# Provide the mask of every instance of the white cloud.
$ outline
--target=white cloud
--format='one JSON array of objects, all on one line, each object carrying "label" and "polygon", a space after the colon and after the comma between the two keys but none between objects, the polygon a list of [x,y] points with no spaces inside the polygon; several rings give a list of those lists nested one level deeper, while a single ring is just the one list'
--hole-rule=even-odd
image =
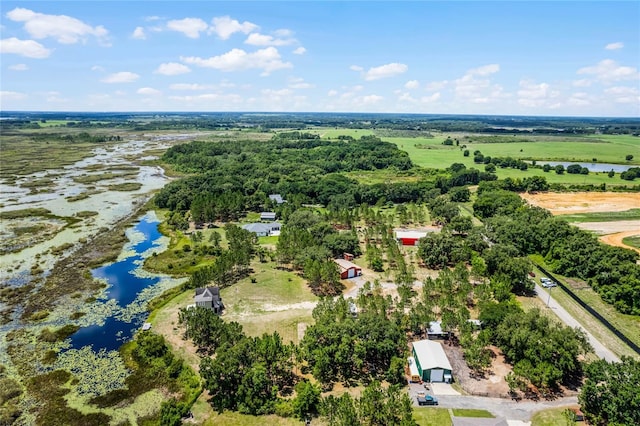
[{"label": "white cloud", "polygon": [[365,74],[365,80],[369,81],[376,80],[384,78],[392,77],[403,73],[407,71],[408,69],[407,65],[399,63],[391,63],[384,65],[370,68]]},{"label": "white cloud", "polygon": [[29,67],[25,64],[17,64],[9,66],[9,69],[15,71],[25,71],[29,69]]},{"label": "white cloud", "polygon": [[139,39],[143,40],[147,38],[146,37],[145,31],[143,27],[137,26],[139,27],[136,27],[131,37],[135,39]]},{"label": "white cloud", "polygon": [[492,83],[490,79],[478,77],[486,77],[499,71],[501,67],[497,64],[491,64],[471,69],[466,72],[464,76],[454,81],[454,90],[456,97],[460,98],[466,102],[481,104],[490,103],[510,96],[504,92],[502,86]]},{"label": "white cloud", "polygon": [[446,80],[442,80],[444,81],[429,82],[425,87],[426,90],[430,91],[434,91],[441,90],[446,87],[449,82]]},{"label": "white cloud", "polygon": [[640,106],[640,92],[637,87],[621,86],[616,86],[605,89],[604,92],[609,97],[615,102],[620,103],[635,103]]},{"label": "white cloud", "polygon": [[610,43],[605,46],[605,49],[608,50],[615,50],[622,49],[624,46],[625,45],[621,42],[617,42],[613,43]]},{"label": "white cloud", "polygon": [[185,18],[180,20],[172,20],[167,23],[167,28],[171,30],[183,33],[187,37],[196,39],[200,37],[200,32],[207,30],[208,26],[206,22],[201,19],[197,18]]},{"label": "white cloud", "polygon": [[217,34],[219,38],[226,40],[232,35],[237,32],[241,32],[245,34],[258,30],[259,26],[250,22],[246,21],[242,23],[228,16],[222,16],[213,18],[213,23],[208,32]]},{"label": "white cloud", "polygon": [[441,96],[440,92],[436,92],[429,96],[425,96],[420,98],[420,101],[424,103],[431,103],[436,101],[440,99],[442,97]]},{"label": "white cloud", "polygon": [[28,96],[25,94],[20,92],[8,91],[0,91],[0,102],[25,99]]},{"label": "white cloud", "polygon": [[10,20],[18,22],[24,22],[24,28],[30,35],[36,39],[41,39],[49,37],[56,39],[59,43],[66,44],[73,44],[86,41],[88,36],[93,36],[102,44],[108,44],[108,31],[102,26],[93,27],[75,18],[64,15],[49,15],[35,12],[31,10],[23,8],[16,8],[6,14]]},{"label": "white cloud", "polygon": [[518,103],[526,107],[539,107],[549,105],[551,100],[557,99],[561,92],[552,89],[548,83],[541,83],[537,84],[529,80],[520,80],[520,89],[517,93],[518,97]]},{"label": "white cloud", "polygon": [[98,65],[95,65],[91,67],[91,70],[94,71],[104,71],[104,68],[103,67]]},{"label": "white cloud", "polygon": [[251,69],[259,69],[263,70],[263,75],[267,75],[272,72],[281,69],[288,68],[292,68],[292,64],[288,62],[283,62],[278,51],[275,47],[269,47],[249,53],[241,49],[234,49],[224,54],[208,58],[192,57],[181,57],[181,61],[191,64],[203,67],[217,69],[221,71],[228,72]]},{"label": "white cloud", "polygon": [[130,72],[118,72],[109,75],[100,81],[107,83],[128,83],[136,81],[140,76],[137,74]]},{"label": "white cloud", "polygon": [[190,68],[185,65],[179,63],[175,63],[171,62],[172,63],[164,63],[160,65],[153,73],[160,74],[170,76],[183,74],[191,72]]},{"label": "white cloud", "polygon": [[301,46],[297,48],[291,53],[298,55],[304,55],[302,54],[306,53],[306,49],[303,47]]},{"label": "white cloud", "polygon": [[592,85],[593,81],[589,79],[581,79],[573,81],[572,85],[576,87],[588,87]]},{"label": "white cloud", "polygon": [[316,86],[312,84],[304,81],[304,79],[300,78],[291,78],[288,87],[294,89],[308,89],[313,88]]},{"label": "white cloud", "polygon": [[251,33],[243,43],[256,46],[282,46],[289,45],[297,43],[297,40],[290,38],[276,38],[272,36],[268,35],[264,35],[259,33]]},{"label": "white cloud", "polygon": [[597,79],[605,83],[610,83],[623,80],[634,80],[640,78],[640,74],[637,68],[625,66],[620,66],[616,61],[609,59],[601,60],[598,64],[592,66],[580,68],[577,72],[577,74],[584,75],[592,75]]},{"label": "white cloud", "polygon": [[273,32],[278,37],[292,37],[294,32],[288,29],[279,29]]},{"label": "white cloud", "polygon": [[482,76],[486,76],[497,72],[501,69],[500,68],[499,64],[491,64],[483,66],[467,71],[467,74],[474,75]]},{"label": "white cloud", "polygon": [[412,80],[405,83],[404,87],[408,89],[415,89],[419,88],[420,84],[417,80]]},{"label": "white cloud", "polygon": [[138,89],[136,93],[141,95],[148,96],[157,96],[162,94],[163,93],[159,90],[152,88],[148,87],[144,87],[139,89]]},{"label": "white cloud", "polygon": [[583,92],[578,92],[572,94],[567,101],[568,106],[569,105],[576,106],[586,106],[591,105],[588,94]]},{"label": "white cloud", "polygon": [[0,40],[0,53],[11,53],[20,55],[26,57],[38,59],[46,58],[51,54],[51,50],[46,48],[39,43],[33,40],[21,40],[14,37]]},{"label": "white cloud", "polygon": [[260,92],[264,95],[268,97],[288,97],[292,95],[293,95],[293,91],[289,89],[277,89],[279,90],[271,89],[264,89]]},{"label": "white cloud", "polygon": [[212,85],[203,85],[195,83],[190,84],[188,83],[176,83],[178,84],[173,84],[169,86],[171,90],[182,90],[195,91],[208,90],[214,88],[214,86]]},{"label": "white cloud", "polygon": [[327,96],[333,97],[337,95],[338,93],[338,91],[332,89],[328,91]]},{"label": "white cloud", "polygon": [[364,96],[359,100],[362,104],[367,105],[376,104],[383,100],[385,98],[384,97],[377,95],[373,94],[371,95],[366,95]]},{"label": "white cloud", "polygon": [[363,67],[356,65],[352,65],[348,68],[350,68],[350,70],[358,72],[363,71]]}]

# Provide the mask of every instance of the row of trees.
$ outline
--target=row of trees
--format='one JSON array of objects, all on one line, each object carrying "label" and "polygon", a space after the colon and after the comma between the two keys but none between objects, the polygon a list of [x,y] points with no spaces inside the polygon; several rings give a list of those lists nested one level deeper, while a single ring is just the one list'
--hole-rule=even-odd
[{"label": "row of trees", "polygon": [[513,245],[519,255],[540,254],[553,271],[561,275],[577,277],[586,281],[608,302],[621,312],[631,314],[640,314],[640,299],[637,295],[640,290],[640,266],[636,263],[639,257],[637,253],[627,249],[601,244],[594,235],[571,225],[560,218],[553,218],[548,211],[535,207],[526,206],[517,194],[506,191],[487,189],[480,185],[479,194],[473,208],[479,216],[487,218],[486,223],[490,238],[496,242]]}]

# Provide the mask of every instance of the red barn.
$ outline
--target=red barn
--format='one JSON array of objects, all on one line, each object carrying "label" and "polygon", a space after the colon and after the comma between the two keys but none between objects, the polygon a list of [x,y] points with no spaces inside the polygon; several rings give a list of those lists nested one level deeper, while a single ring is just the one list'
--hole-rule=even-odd
[{"label": "red barn", "polygon": [[362,269],[357,265],[351,262],[344,259],[334,259],[334,261],[338,266],[340,270],[340,278],[343,279],[351,278],[362,275]]},{"label": "red barn", "polygon": [[419,242],[419,239],[424,238],[428,233],[441,231],[439,227],[430,227],[429,228],[417,229],[398,229],[394,230],[394,235],[396,240],[403,245],[408,246],[417,246]]}]

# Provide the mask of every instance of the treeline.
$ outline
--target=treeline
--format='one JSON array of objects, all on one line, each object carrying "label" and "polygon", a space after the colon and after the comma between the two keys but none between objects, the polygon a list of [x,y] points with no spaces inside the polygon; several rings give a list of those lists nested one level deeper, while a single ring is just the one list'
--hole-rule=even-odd
[{"label": "treeline", "polygon": [[[183,290],[192,289],[206,286],[212,282],[219,287],[227,287],[247,275],[249,271],[249,267],[252,257],[258,253],[257,240],[256,235],[233,224],[226,224],[225,229],[226,237],[228,241],[229,250],[223,250],[219,249],[219,240],[214,241],[214,247],[218,247],[217,254],[212,264],[195,270],[190,277],[188,281],[183,284]],[[219,235],[215,231],[212,235]]]},{"label": "treeline", "polygon": [[513,245],[520,255],[541,254],[552,271],[562,275],[580,278],[588,282],[601,297],[621,312],[636,315],[640,314],[640,265],[636,264],[639,255],[631,250],[607,245],[600,243],[595,236],[574,226],[559,218],[553,218],[548,211],[535,207],[530,207],[515,193],[503,190],[496,190],[494,185],[480,184],[478,191],[478,197],[474,204],[474,210],[478,216],[484,218],[492,240],[500,243]]},{"label": "treeline", "polygon": [[399,384],[404,382],[405,353],[407,345],[407,340],[399,321],[401,314],[396,315],[395,320],[387,315],[394,307],[393,303],[384,297],[372,295],[360,301],[360,312],[354,312],[348,302],[343,298],[332,299],[326,298],[321,300],[313,311],[314,324],[307,329],[304,337],[300,344],[301,357],[307,362],[315,378],[330,388],[334,382],[343,382],[347,385],[374,380],[385,380],[393,384]]},{"label": "treeline", "polygon": [[289,265],[294,269],[303,271],[303,275],[307,280],[312,291],[318,295],[338,295],[343,289],[338,268],[333,259],[341,256],[345,253],[360,254],[358,238],[355,232],[346,231],[338,232],[332,225],[310,210],[300,209],[291,214],[282,230],[277,243],[277,261],[282,265]]}]

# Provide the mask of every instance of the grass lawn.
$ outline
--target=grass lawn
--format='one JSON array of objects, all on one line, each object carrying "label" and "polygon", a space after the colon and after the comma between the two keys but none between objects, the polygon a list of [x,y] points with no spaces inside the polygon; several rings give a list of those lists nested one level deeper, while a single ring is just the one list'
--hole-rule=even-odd
[{"label": "grass lawn", "polygon": [[640,235],[635,235],[637,236],[634,236],[623,238],[622,242],[627,245],[640,249]]},{"label": "grass lawn", "polygon": [[340,136],[351,136],[356,139],[358,139],[362,136],[366,136],[374,134],[374,130],[362,129],[341,129],[343,128],[333,129],[326,128],[322,128],[314,129],[306,129],[304,132],[319,134],[323,139],[336,139]]},{"label": "grass lawn", "polygon": [[[634,164],[636,159],[629,163],[624,160],[626,154],[634,149],[631,145],[635,142],[635,150],[640,149],[640,138],[630,140],[623,138],[618,141],[614,138],[600,142],[585,142],[585,138],[575,142],[568,142],[563,139],[548,137],[552,141],[500,143],[470,143],[458,137],[460,144],[466,144],[471,154],[467,157],[463,157],[463,150],[459,147],[442,145],[443,141],[450,136],[455,139],[455,135],[445,134],[436,134],[435,138],[417,138],[385,137],[384,140],[394,143],[401,149],[407,152],[414,163],[425,168],[438,168],[447,167],[453,163],[463,163],[469,168],[484,170],[484,164],[474,164],[473,159],[473,151],[480,150],[485,156],[500,157],[510,157],[524,159],[587,162],[592,162],[593,158],[597,158],[599,162],[611,163]],[[554,172],[543,173],[542,169],[530,168],[525,171],[497,168],[497,175],[501,180],[507,177],[520,178],[538,175],[544,176],[549,183],[576,184],[601,184],[627,186],[633,183],[621,180],[618,175],[610,179],[606,173],[596,173],[592,172],[588,175],[558,174]]]},{"label": "grass lawn", "polygon": [[453,408],[452,411],[454,416],[459,417],[483,418],[495,418],[495,416],[489,412],[485,410],[477,409],[457,409]]},{"label": "grass lawn", "polygon": [[444,408],[426,407],[421,407],[419,408],[414,408],[413,413],[414,420],[416,420],[417,424],[421,426],[449,426],[453,424],[448,409]]},{"label": "grass lawn", "polygon": [[[569,280],[565,277],[554,274],[557,278],[561,279],[574,294],[598,312],[632,341],[640,345],[640,317],[636,316],[623,314],[615,310],[613,306],[608,304],[592,289],[585,284],[579,285],[577,280]],[[638,358],[636,354],[623,342],[614,335],[594,317],[577,303],[561,288],[557,287],[552,290],[552,297],[599,341],[618,356],[626,355]],[[542,259],[538,256],[531,256],[535,262],[542,263]],[[538,277],[544,276],[538,269],[533,268]]]},{"label": "grass lawn", "polygon": [[[534,414],[531,419],[531,426],[551,426],[566,425],[567,421],[563,413],[567,408],[553,408],[540,411]],[[585,425],[585,422],[575,422],[575,426]]]},{"label": "grass lawn", "polygon": [[559,215],[559,217],[570,222],[611,222],[625,220],[640,220],[640,208],[617,212],[603,212],[583,213],[577,214]]},{"label": "grass lawn", "polygon": [[240,425],[247,426],[257,426],[272,425],[285,426],[302,425],[305,423],[296,419],[279,417],[275,415],[263,416],[257,416],[245,415],[235,412],[225,411],[224,413],[218,414],[214,414],[203,423],[204,426],[227,426],[225,425],[234,426]]},{"label": "grass lawn", "polygon": [[[298,324],[313,324],[313,319],[311,314],[315,303],[318,299],[309,289],[304,279],[292,272],[275,268],[276,264],[271,262],[267,263],[254,262],[252,266],[255,272],[250,276],[227,288],[221,290],[221,295],[227,308],[223,317],[227,321],[236,321],[241,324],[248,335],[256,336],[277,331],[285,341],[292,341],[298,344]],[[257,282],[251,283],[252,277]]]}]

